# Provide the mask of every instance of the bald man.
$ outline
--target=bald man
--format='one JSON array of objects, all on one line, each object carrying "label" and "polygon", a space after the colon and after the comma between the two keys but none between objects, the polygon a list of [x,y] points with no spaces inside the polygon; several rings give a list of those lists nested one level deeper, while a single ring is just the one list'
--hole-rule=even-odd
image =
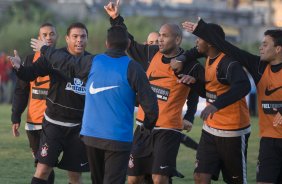
[{"label": "bald man", "polygon": [[159,33],[157,32],[153,32],[149,33],[149,34],[147,38],[147,44],[150,45],[158,45],[158,41]]}]

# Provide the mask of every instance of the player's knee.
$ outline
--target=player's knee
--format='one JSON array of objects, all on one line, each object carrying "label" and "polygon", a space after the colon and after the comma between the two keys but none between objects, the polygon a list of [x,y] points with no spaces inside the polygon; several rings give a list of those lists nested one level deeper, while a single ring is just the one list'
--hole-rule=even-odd
[{"label": "player's knee", "polygon": [[209,184],[210,182],[210,175],[206,174],[198,173],[194,173],[194,180],[195,184]]},{"label": "player's knee", "polygon": [[152,177],[154,184],[169,184],[169,177],[167,176],[161,175],[157,175],[153,174]]},{"label": "player's knee", "polygon": [[143,177],[141,176],[128,176],[127,180],[128,184],[139,184],[143,181]]},{"label": "player's knee", "polygon": [[68,175],[69,181],[70,184],[82,184],[82,182],[81,173],[79,172],[74,172],[68,171]]},{"label": "player's knee", "polygon": [[47,180],[53,168],[45,164],[38,163],[36,169],[36,171],[34,175],[37,179],[38,178],[42,179]]}]

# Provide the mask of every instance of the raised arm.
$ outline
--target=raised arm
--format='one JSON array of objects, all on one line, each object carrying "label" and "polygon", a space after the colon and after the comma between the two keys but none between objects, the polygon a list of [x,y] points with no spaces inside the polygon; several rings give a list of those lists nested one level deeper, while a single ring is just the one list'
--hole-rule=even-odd
[{"label": "raised arm", "polygon": [[67,50],[63,48],[59,49],[55,49],[54,47],[47,46],[47,41],[43,38],[42,40],[36,39],[32,38],[34,39],[31,39],[31,47],[32,47],[34,51],[40,51],[44,58],[54,71],[59,72],[67,76],[68,77],[75,77],[73,76],[84,78],[88,76],[92,63],[92,56],[90,55],[83,55],[78,57],[76,56],[71,55]]},{"label": "raised arm", "polygon": [[10,60],[13,67],[16,71],[17,76],[21,79],[28,82],[31,81],[35,80],[37,77],[42,76],[40,77],[45,76],[50,74],[50,66],[43,57],[41,57],[35,62],[30,66],[24,66],[21,64],[21,60],[16,50],[14,50],[14,56],[8,56],[9,60]]},{"label": "raised arm", "polygon": [[[151,60],[152,58],[159,49],[158,46],[154,45],[151,46],[146,44],[141,44],[135,41],[133,36],[129,33],[128,32],[131,42],[130,46],[127,51],[127,52],[134,60],[139,62],[143,67],[146,70],[148,66],[148,64]],[[110,22],[112,26],[113,26],[117,25],[122,26],[127,29],[126,25],[124,24],[124,20],[122,16],[120,16],[119,11],[119,1],[115,2],[117,3],[110,2],[108,5],[104,6],[105,11],[107,12],[110,17]]]},{"label": "raised arm", "polygon": [[41,47],[41,52],[44,57],[51,66],[52,66],[53,70],[55,70],[67,76],[68,77],[73,77],[75,76],[80,78],[84,78],[88,76],[90,70],[92,65],[92,61],[94,56],[89,54],[90,55],[75,56],[71,55],[67,50],[68,49],[61,48],[63,49],[56,49],[52,47],[46,46]]},{"label": "raised arm", "polygon": [[257,74],[259,67],[260,61],[260,57],[240,49],[237,47],[233,45],[221,37],[217,32],[212,29],[212,27],[201,19],[196,23],[195,23],[187,21],[182,24],[183,28],[187,31],[192,33],[197,36],[205,40],[216,47],[219,50],[232,57],[236,60],[240,62],[243,66],[247,68],[250,73],[254,76]]}]

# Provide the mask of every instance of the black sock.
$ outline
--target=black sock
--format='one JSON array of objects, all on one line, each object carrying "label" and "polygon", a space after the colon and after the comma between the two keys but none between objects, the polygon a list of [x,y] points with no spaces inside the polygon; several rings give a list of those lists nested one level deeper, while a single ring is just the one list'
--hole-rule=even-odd
[{"label": "black sock", "polygon": [[31,183],[32,184],[47,184],[47,181],[39,178],[33,177]]},{"label": "black sock", "polygon": [[54,170],[52,170],[48,178],[47,183],[48,184],[54,184],[55,175]]}]

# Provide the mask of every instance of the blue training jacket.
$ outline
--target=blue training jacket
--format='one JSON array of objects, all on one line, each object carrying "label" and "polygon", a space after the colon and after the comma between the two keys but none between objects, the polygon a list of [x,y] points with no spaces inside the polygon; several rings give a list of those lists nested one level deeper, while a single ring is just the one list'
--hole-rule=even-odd
[{"label": "blue training jacket", "polygon": [[82,126],[81,135],[103,139],[126,142],[132,142],[133,136],[133,124],[135,99],[136,95],[128,82],[127,76],[128,65],[131,61],[128,56],[124,56],[117,58],[113,58],[105,54],[101,54],[94,57],[92,61],[92,65],[86,86],[86,95]]}]

